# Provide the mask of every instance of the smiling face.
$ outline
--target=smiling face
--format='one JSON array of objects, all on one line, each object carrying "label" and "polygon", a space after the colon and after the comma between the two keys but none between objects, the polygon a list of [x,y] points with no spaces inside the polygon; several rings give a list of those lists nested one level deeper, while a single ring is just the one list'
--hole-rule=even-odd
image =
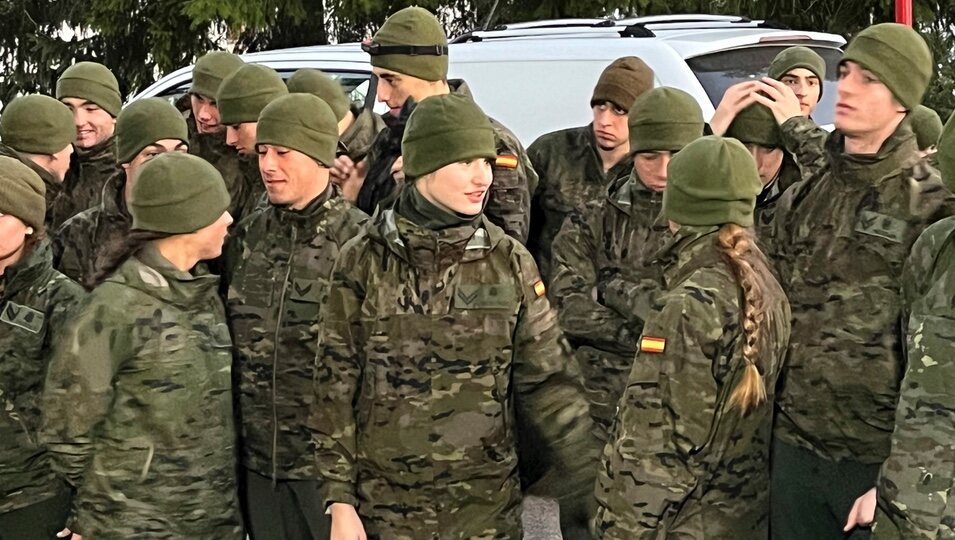
[{"label": "smiling face", "polygon": [[474,160],[452,163],[418,179],[415,184],[421,194],[432,203],[449,211],[468,216],[473,216],[481,213],[484,206],[484,201],[493,179],[491,162],[487,159],[480,158]]},{"label": "smiling face", "polygon": [[113,135],[115,127],[115,118],[97,105],[85,99],[65,97],[61,101],[69,107],[73,114],[75,127],[77,131],[77,137],[74,144],[77,148],[86,149],[103,142]]},{"label": "smiling face", "polygon": [[839,67],[838,98],[834,123],[836,128],[850,137],[864,137],[884,131],[892,126],[905,113],[905,109],[895,98],[887,86],[878,79],[875,74],[852,61],[845,61]]},{"label": "smiling face", "polygon": [[593,131],[598,146],[605,151],[613,151],[624,145],[629,146],[629,133],[627,112],[610,102],[596,103],[592,108],[593,116]]},{"label": "smiling face", "polygon": [[287,205],[294,210],[303,209],[313,200],[324,192],[328,185],[329,169],[304,153],[281,146],[269,144],[258,144],[259,168],[270,203],[277,205]]},{"label": "smiling face", "polygon": [[818,104],[821,93],[821,81],[813,72],[803,68],[795,68],[787,73],[779,80],[791,88],[799,101],[802,116],[809,116],[815,109]]}]

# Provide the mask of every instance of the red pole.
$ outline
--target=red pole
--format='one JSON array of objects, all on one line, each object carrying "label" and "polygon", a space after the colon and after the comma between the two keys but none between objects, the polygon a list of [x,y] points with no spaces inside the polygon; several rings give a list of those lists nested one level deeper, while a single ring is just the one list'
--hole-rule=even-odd
[{"label": "red pole", "polygon": [[912,27],[913,25],[913,9],[912,0],[896,0],[895,4],[896,22],[902,24]]}]

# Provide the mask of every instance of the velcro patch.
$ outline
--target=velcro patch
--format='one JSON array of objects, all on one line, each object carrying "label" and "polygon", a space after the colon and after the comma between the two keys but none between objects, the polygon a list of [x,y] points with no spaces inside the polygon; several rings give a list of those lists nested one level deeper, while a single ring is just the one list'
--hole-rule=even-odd
[{"label": "velcro patch", "polygon": [[519,161],[517,157],[513,155],[497,155],[495,162],[495,166],[498,167],[512,169],[516,169],[518,165]]},{"label": "velcro patch", "polygon": [[906,226],[906,222],[880,213],[869,211],[863,211],[859,213],[857,222],[855,227],[855,231],[865,234],[882,238],[896,243],[900,243],[904,241]]},{"label": "velcro patch", "polygon": [[499,284],[488,284],[486,285],[458,285],[453,298],[453,307],[460,309],[512,309],[518,304],[514,286]]},{"label": "velcro patch", "polygon": [[651,353],[663,353],[665,350],[666,342],[666,338],[650,337],[642,337],[640,341],[640,352]]},{"label": "velcro patch", "polygon": [[45,318],[43,313],[32,308],[11,302],[8,302],[0,314],[0,322],[6,323],[23,329],[33,333],[39,333],[42,329]]}]

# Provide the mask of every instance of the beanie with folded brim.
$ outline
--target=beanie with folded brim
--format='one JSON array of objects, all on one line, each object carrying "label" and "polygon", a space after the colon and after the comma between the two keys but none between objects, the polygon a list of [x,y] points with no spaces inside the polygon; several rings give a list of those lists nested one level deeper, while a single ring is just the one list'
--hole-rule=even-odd
[{"label": "beanie with folded brim", "polygon": [[657,87],[648,91],[636,99],[630,108],[628,118],[630,149],[631,154],[643,152],[664,151],[677,152],[692,141],[702,136],[705,124],[701,108],[694,98],[684,91],[670,87]]},{"label": "beanie with folded brim", "polygon": [[306,155],[328,167],[333,166],[339,139],[336,116],[327,103],[312,94],[294,93],[277,98],[264,108],[258,120],[256,131],[256,145],[271,144],[295,150]]},{"label": "beanie with folded brim", "polygon": [[[447,36],[438,19],[429,11],[421,7],[413,6],[398,11],[388,18],[369,43],[362,46],[369,53],[371,66],[380,68],[428,81],[441,81],[446,79],[449,65]],[[406,49],[410,47],[415,48],[414,54],[407,54]],[[397,53],[389,52],[389,48],[396,48]]]},{"label": "beanie with folded brim", "polygon": [[349,111],[351,103],[342,86],[328,75],[317,69],[299,69],[287,80],[287,87],[290,93],[305,93],[314,95],[324,101],[331,109],[338,121],[342,120]]},{"label": "beanie with folded brim", "polygon": [[73,98],[85,100],[95,104],[115,118],[120,112],[122,105],[122,100],[117,79],[111,71],[104,65],[94,62],[79,62],[67,68],[57,81],[56,88],[56,98],[60,100],[67,98]]},{"label": "beanie with folded brim", "polygon": [[800,68],[808,70],[819,79],[819,96],[821,100],[826,72],[826,64],[824,59],[812,49],[802,46],[794,46],[785,49],[778,54],[771,63],[768,70],[768,76],[773,79],[780,80],[792,71]]},{"label": "beanie with folded brim", "polygon": [[162,140],[178,140],[188,145],[188,129],[184,118],[172,104],[161,98],[145,98],[130,104],[121,111],[117,119],[115,132],[118,163],[123,164],[130,162],[147,147]]},{"label": "beanie with folded brim", "polygon": [[14,98],[0,116],[0,141],[19,152],[41,155],[52,155],[62,151],[75,140],[76,130],[72,113],[66,105],[52,97],[35,94]]},{"label": "beanie with folded brim", "polygon": [[486,114],[468,97],[456,93],[425,98],[410,115],[402,140],[403,169],[406,175],[415,178],[426,175],[453,163],[483,158],[492,159],[496,157],[495,132]]},{"label": "beanie with folded brim", "polygon": [[782,136],[779,125],[773,114],[766,106],[757,103],[746,107],[736,115],[726,132],[724,136],[734,138],[745,144],[753,144],[768,148],[783,148]]},{"label": "beanie with folded brim", "polygon": [[716,226],[732,223],[745,227],[752,227],[754,223],[754,209],[757,196],[763,188],[754,159],[742,143],[734,139],[715,136],[706,136],[692,142],[672,158],[668,166],[668,181],[663,197],[663,213],[666,218],[681,225],[696,226]]},{"label": "beanie with folded brim", "polygon": [[288,90],[280,75],[274,70],[266,66],[255,64],[245,64],[223,80],[216,98],[221,124],[230,126],[245,123],[255,123],[266,105],[278,97],[288,94]]},{"label": "beanie with folded brim", "polygon": [[0,156],[0,214],[8,214],[16,217],[37,231],[42,231],[44,226],[46,210],[45,187],[40,177],[26,165],[16,159],[6,156]]},{"label": "beanie with folded brim", "polygon": [[954,111],[945,124],[937,144],[937,151],[936,155],[938,163],[938,167],[942,181],[951,192],[955,193],[955,113]]},{"label": "beanie with folded brim", "polygon": [[192,75],[193,79],[188,93],[199,95],[207,99],[215,101],[220,86],[223,80],[244,65],[244,61],[237,55],[224,51],[212,51],[199,58],[194,67]]},{"label": "beanie with folded brim", "polygon": [[908,119],[911,127],[916,136],[918,146],[919,150],[926,150],[937,144],[943,128],[941,119],[937,112],[928,107],[920,104],[909,112]]},{"label": "beanie with folded brim", "polygon": [[853,62],[872,72],[892,93],[898,102],[908,110],[912,110],[920,104],[927,88],[933,72],[933,61],[932,54],[923,38],[913,29],[905,25],[894,23],[883,23],[866,28],[853,38],[846,49],[841,62]]},{"label": "beanie with folded brim", "polygon": [[654,83],[654,71],[640,58],[633,56],[629,56],[616,59],[602,72],[594,89],[590,103],[591,107],[600,103],[609,102],[625,112],[629,112],[630,107],[638,97],[653,87]]},{"label": "beanie with folded brim", "polygon": [[188,154],[175,152],[162,154],[145,163],[136,173],[129,209],[132,220],[131,230],[147,231],[170,234],[189,234],[208,226],[217,221],[227,209],[230,203],[230,197],[221,174],[210,164],[201,158]]}]

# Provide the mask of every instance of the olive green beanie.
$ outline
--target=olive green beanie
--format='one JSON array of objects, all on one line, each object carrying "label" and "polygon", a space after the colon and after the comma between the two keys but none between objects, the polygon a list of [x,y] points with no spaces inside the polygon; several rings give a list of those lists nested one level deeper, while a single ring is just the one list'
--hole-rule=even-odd
[{"label": "olive green beanie", "polygon": [[265,107],[258,119],[256,134],[256,144],[272,144],[298,151],[318,161],[327,167],[331,167],[334,163],[339,138],[336,117],[328,104],[312,94],[294,93],[276,99]]},{"label": "olive green beanie", "polygon": [[439,81],[447,79],[448,67],[448,41],[445,32],[437,18],[426,9],[416,6],[401,9],[388,18],[369,43],[363,44],[363,49],[371,55],[371,66],[385,69],[428,81]]},{"label": "olive green beanie", "polygon": [[826,64],[824,59],[818,54],[810,48],[802,46],[793,46],[785,49],[776,56],[769,67],[768,76],[773,79],[780,80],[792,70],[801,68],[812,72],[819,80],[819,97],[821,99],[826,72]]},{"label": "olive green beanie", "polygon": [[214,101],[217,96],[218,90],[223,80],[244,65],[244,61],[237,55],[224,51],[212,51],[200,57],[194,66],[192,74],[192,84],[188,93],[199,95]]},{"label": "olive green beanie", "polygon": [[916,136],[919,150],[925,150],[932,146],[937,144],[939,137],[942,133],[943,125],[940,117],[937,112],[930,108],[920,104],[909,112],[908,118],[910,125]]},{"label": "olive green beanie", "polygon": [[406,175],[415,178],[428,174],[452,163],[481,158],[491,159],[496,157],[495,133],[489,119],[473,100],[460,94],[448,94],[427,98],[417,105],[408,120],[402,140],[403,167]]},{"label": "olive green beanie", "polygon": [[213,223],[221,217],[230,204],[230,197],[221,174],[211,164],[199,157],[183,153],[174,152],[161,154],[145,163],[136,174],[129,209],[132,219],[131,229],[172,234],[185,234],[194,232]]},{"label": "olive green beanie", "polygon": [[763,188],[754,159],[742,143],[734,139],[715,136],[705,136],[694,141],[673,157],[668,166],[668,181],[663,197],[663,213],[666,218],[679,224],[693,226],[710,226],[734,223],[744,227],[753,227],[756,198]]},{"label": "olive green beanie", "polygon": [[337,121],[341,121],[349,111],[351,103],[340,84],[322,71],[315,69],[300,69],[293,74],[287,82],[288,92],[312,94],[326,102],[334,114]]},{"label": "olive green beanie", "polygon": [[624,111],[628,111],[636,98],[653,87],[654,83],[654,71],[641,59],[634,56],[627,56],[615,60],[603,70],[594,89],[590,103],[591,107],[602,102],[610,102]]},{"label": "olive green beanie", "polygon": [[783,143],[779,126],[773,114],[766,106],[757,103],[747,107],[738,113],[726,131],[725,136],[734,138],[745,144],[754,144],[769,148],[783,148]]},{"label": "olive green beanie", "polygon": [[651,151],[679,151],[690,142],[703,135],[704,121],[701,108],[694,98],[684,91],[670,87],[656,87],[639,96],[630,108],[628,117],[630,148],[630,154]]},{"label": "olive green beanie", "polygon": [[95,104],[115,118],[120,112],[122,105],[122,100],[117,79],[107,67],[99,63],[93,62],[79,62],[66,69],[56,83],[56,97],[59,101],[65,98],[76,98],[85,100]]},{"label": "olive green beanie", "polygon": [[877,76],[882,83],[886,85],[900,103],[909,111],[920,104],[927,88],[933,72],[933,61],[932,54],[923,38],[913,29],[905,25],[894,23],[883,23],[866,28],[851,40],[843,55],[842,62],[851,61],[857,63]]},{"label": "olive green beanie", "polygon": [[165,139],[176,139],[188,144],[188,129],[182,114],[169,102],[161,98],[146,98],[134,102],[123,109],[118,116],[115,130],[117,145],[117,163],[121,164],[130,163],[145,147]]},{"label": "olive green beanie", "polygon": [[277,97],[288,94],[288,90],[280,75],[274,69],[258,64],[245,64],[224,79],[218,91],[216,100],[220,116],[220,123],[224,125],[235,125],[243,123],[256,122],[263,108]]},{"label": "olive green beanie", "polygon": [[42,155],[51,155],[63,150],[75,140],[76,132],[73,115],[69,108],[61,102],[51,97],[37,94],[16,97],[7,106],[0,117],[0,141],[19,152]]},{"label": "olive green beanie", "polygon": [[938,168],[943,182],[951,192],[955,193],[955,113],[954,111],[945,124],[937,144],[938,147],[936,156],[938,161]]},{"label": "olive green beanie", "polygon": [[0,156],[0,214],[8,214],[16,217],[37,231],[42,231],[44,227],[46,210],[45,189],[44,183],[38,175],[26,165],[14,158],[6,156]]}]

